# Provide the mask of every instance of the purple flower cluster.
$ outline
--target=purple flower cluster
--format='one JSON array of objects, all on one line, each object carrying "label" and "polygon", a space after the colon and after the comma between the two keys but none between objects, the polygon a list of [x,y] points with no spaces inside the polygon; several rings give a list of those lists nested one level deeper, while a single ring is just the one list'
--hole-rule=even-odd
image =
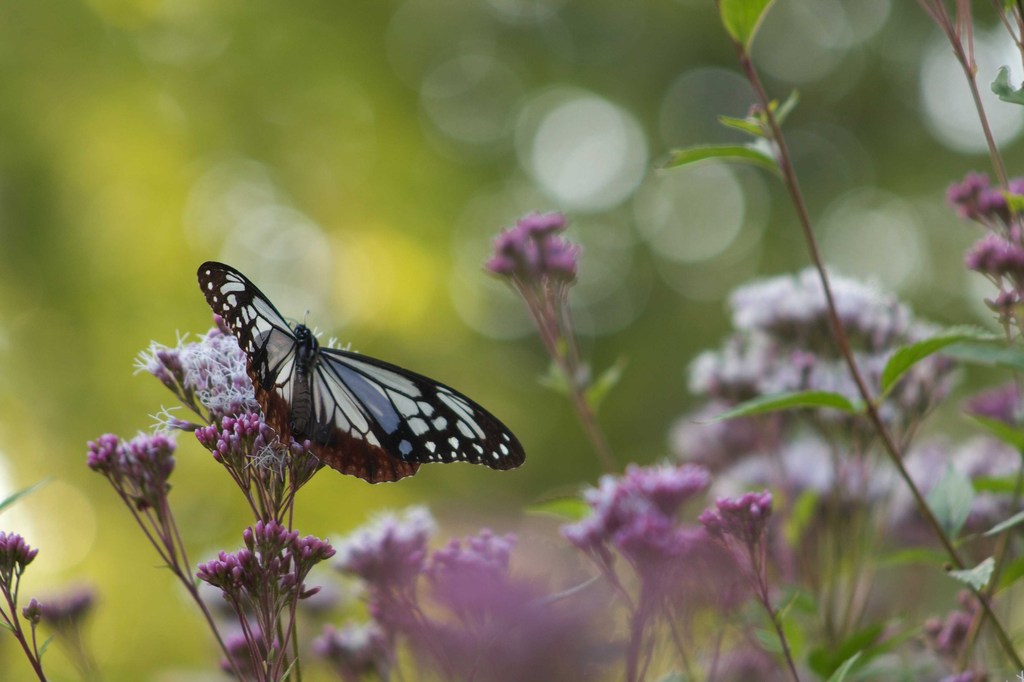
[{"label": "purple flower cluster", "polygon": [[1021,423],[1023,405],[1021,399],[1021,391],[1019,385],[1014,381],[1007,384],[980,392],[968,399],[964,407],[965,412],[970,415],[991,419],[1010,425],[1017,425]]},{"label": "purple flower cluster", "polygon": [[978,223],[987,231],[965,255],[965,267],[986,276],[996,285],[998,292],[988,303],[1004,325],[1021,326],[1019,307],[1024,297],[1024,238],[1019,212],[1012,209],[1009,197],[1015,197],[1018,203],[1024,195],[1024,178],[1012,178],[1006,188],[992,187],[986,174],[969,173],[962,182],[951,186],[947,193],[947,200],[960,217]]},{"label": "purple flower cluster", "polygon": [[249,608],[258,608],[267,590],[276,588],[281,595],[304,597],[310,595],[304,589],[302,582],[315,565],[333,556],[335,551],[328,543],[311,536],[300,538],[298,532],[289,530],[275,521],[265,523],[260,521],[243,532],[244,548],[234,553],[220,552],[218,559],[200,564],[197,573],[197,578],[220,589],[225,599],[242,614]]},{"label": "purple flower cluster", "polygon": [[630,464],[623,477],[607,475],[602,477],[597,487],[584,491],[584,498],[591,509],[591,514],[575,524],[563,526],[562,533],[572,544],[595,557],[610,557],[610,548],[615,548],[625,556],[639,573],[645,574],[662,570],[701,541],[703,534],[698,529],[682,524],[677,517],[680,508],[687,501],[704,492],[710,484],[710,476],[707,470],[697,465],[666,465],[645,468]]},{"label": "purple flower cluster", "polygon": [[435,583],[450,582],[456,585],[463,576],[484,574],[504,576],[508,573],[511,554],[516,542],[515,536],[510,534],[502,536],[496,535],[488,529],[483,529],[478,535],[466,538],[464,543],[457,539],[451,539],[447,545],[432,554],[425,573]]},{"label": "purple flower cluster", "polygon": [[715,470],[731,465],[741,458],[747,459],[752,455],[773,452],[779,447],[781,420],[778,415],[772,415],[724,420],[714,420],[716,416],[728,410],[731,406],[723,402],[712,401],[687,417],[676,421],[670,432],[670,440],[674,452],[685,453],[688,460]]},{"label": "purple flower cluster", "polygon": [[515,536],[510,534],[500,536],[484,528],[479,534],[467,538],[463,541],[453,538],[447,545],[433,552],[424,572],[432,587],[435,599],[447,607],[450,611],[464,619],[483,618],[490,612],[501,610],[511,590],[508,583],[511,554],[516,542]]},{"label": "purple flower cluster", "polygon": [[767,490],[760,492],[748,492],[737,498],[719,498],[713,509],[707,509],[698,517],[710,536],[721,541],[732,538],[745,547],[754,547],[762,540],[772,509],[772,494]]},{"label": "purple flower cluster", "polygon": [[[978,222],[992,229],[997,229],[1008,224],[1011,219],[1011,213],[1004,190],[992,187],[987,175],[974,172],[969,172],[961,183],[954,183],[947,189],[947,201],[961,218]],[[1013,195],[1024,195],[1024,178],[1014,178],[1009,181],[1009,193]]]},{"label": "purple flower cluster", "polygon": [[964,648],[968,643],[968,636],[973,620],[977,617],[979,608],[977,601],[968,591],[962,591],[957,596],[958,608],[948,613],[945,618],[931,618],[926,621],[923,628],[927,642],[932,650],[941,658],[950,663],[955,663],[962,653]]},{"label": "purple flower cluster", "polygon": [[218,423],[195,428],[195,433],[198,441],[211,452],[216,460],[223,465],[254,508],[258,509],[260,518],[282,518],[284,505],[294,498],[294,493],[300,488],[322,467],[322,463],[310,448],[310,442],[299,443],[292,440],[287,447],[279,438],[276,431],[265,422],[261,413],[253,412],[233,417],[223,416]]},{"label": "purple flower cluster", "polygon": [[1010,281],[1017,283],[1024,281],[1024,248],[1019,244],[1010,242],[998,234],[989,233],[980,238],[968,251],[965,256],[964,263],[967,269],[989,276],[998,281],[1006,278]]},{"label": "purple flower cluster", "polygon": [[[158,378],[184,405],[203,418],[206,423],[218,422],[222,417],[257,412],[259,408],[247,370],[247,361],[235,338],[221,326],[220,318],[215,318],[219,325],[195,342],[180,338],[174,348],[153,342],[147,350],[140,353],[136,361],[137,370],[147,372]],[[193,423],[167,416],[163,427],[190,430],[196,428]]]},{"label": "purple flower cluster", "polygon": [[357,624],[350,623],[340,629],[328,625],[313,643],[313,651],[315,655],[328,661],[344,682],[357,682],[367,675],[375,675],[381,679],[387,679],[394,655],[393,648],[384,631],[374,623]]},{"label": "purple flower cluster", "polygon": [[30,547],[21,535],[0,530],[0,586],[9,587],[18,579],[25,569],[34,559],[39,551]]},{"label": "purple flower cluster", "polygon": [[[730,298],[736,332],[719,351],[704,352],[694,360],[690,372],[690,391],[729,403],[780,392],[806,390],[824,390],[842,393],[853,399],[860,399],[844,363],[840,358],[833,339],[824,296],[816,271],[809,269],[794,277],[784,276],[740,287]],[[886,361],[897,346],[925,338],[935,331],[931,326],[915,322],[909,310],[893,297],[851,279],[833,277],[834,297],[839,316],[861,366],[876,385]],[[921,400],[923,393],[940,399],[948,390],[949,362],[937,357],[926,359],[920,372],[904,378],[889,400],[893,411],[916,415],[922,409]]]},{"label": "purple flower cluster", "polygon": [[[730,298],[736,332],[718,350],[703,352],[690,366],[690,390],[720,408],[763,396],[787,392],[824,391],[841,394],[853,401],[860,401],[859,392],[834,342],[822,288],[816,272],[810,268],[793,277],[783,276],[740,287]],[[890,295],[845,277],[833,277],[835,305],[865,380],[878,392],[883,369],[897,347],[921,340],[934,333],[932,326],[916,321],[908,309]],[[778,414],[759,421],[760,428],[752,434],[750,428],[696,423],[708,411],[706,407],[686,417],[677,429],[676,451],[682,459],[702,462],[717,471],[744,457],[773,450],[786,440],[796,418],[791,414]],[[912,366],[878,407],[882,419],[899,433],[910,429],[950,392],[954,364],[942,355],[933,355]],[[839,426],[854,439],[871,431],[861,419],[834,410],[820,409],[806,412],[817,424]],[[702,429],[717,433],[728,428],[739,428],[751,438],[733,437],[734,451],[722,452],[725,441],[699,435]]]},{"label": "purple flower cluster", "polygon": [[20,534],[0,531],[0,627],[10,632],[19,643],[38,679],[42,680],[46,679],[41,665],[41,654],[36,629],[42,618],[42,607],[36,599],[32,599],[28,605],[21,610],[21,615],[30,627],[27,632],[17,610],[22,574],[38,554],[38,550],[31,548]]},{"label": "purple flower cluster", "polygon": [[373,588],[380,590],[404,589],[411,586],[421,573],[426,561],[429,542],[436,529],[436,523],[426,507],[412,507],[399,514],[389,513],[380,515],[371,523],[359,529],[338,543],[338,555],[334,563],[338,570],[360,578]]},{"label": "purple flower cluster", "polygon": [[138,511],[163,508],[169,488],[168,480],[176,464],[173,455],[176,445],[170,438],[161,434],[148,435],[142,434],[126,442],[111,434],[106,434],[88,443],[87,463],[90,469],[102,474],[108,479],[118,493]]},{"label": "purple flower cluster", "polygon": [[521,218],[514,227],[502,231],[495,240],[494,255],[485,263],[485,268],[495,275],[508,277],[523,283],[536,283],[546,279],[563,282],[573,282],[576,278],[580,247],[559,236],[567,226],[567,218],[561,213],[534,214]]},{"label": "purple flower cluster", "polygon": [[43,621],[58,629],[78,627],[86,616],[91,612],[96,600],[95,592],[92,588],[85,586],[80,586],[70,590],[63,594],[48,598],[38,605],[39,613]]},{"label": "purple flower cluster", "polygon": [[318,650],[332,662],[344,680],[354,680],[359,671],[380,670],[393,660],[396,641],[405,640],[419,661],[428,662],[442,679],[473,679],[500,682],[529,679],[564,679],[595,667],[586,661],[590,618],[584,613],[583,600],[572,603],[548,599],[535,583],[515,579],[508,570],[517,538],[485,530],[461,540],[453,540],[433,553],[427,548],[435,523],[427,510],[416,506],[402,513],[380,517],[340,542],[337,569],[361,579],[367,587],[368,610],[372,619],[363,629],[329,630],[318,642]]},{"label": "purple flower cluster", "polygon": [[[197,579],[219,589],[224,599],[234,611],[242,630],[233,645],[224,648],[228,657],[224,665],[242,673],[250,669],[265,671],[269,679],[278,679],[289,664],[287,651],[281,647],[281,642],[290,640],[294,625],[294,609],[298,601],[316,593],[318,588],[306,589],[304,581],[313,567],[334,555],[334,549],[326,542],[312,536],[303,537],[275,521],[265,523],[261,521],[243,532],[244,548],[232,553],[220,552],[217,559],[200,564],[196,573]],[[275,637],[267,642],[266,633],[283,633],[282,641]]]}]

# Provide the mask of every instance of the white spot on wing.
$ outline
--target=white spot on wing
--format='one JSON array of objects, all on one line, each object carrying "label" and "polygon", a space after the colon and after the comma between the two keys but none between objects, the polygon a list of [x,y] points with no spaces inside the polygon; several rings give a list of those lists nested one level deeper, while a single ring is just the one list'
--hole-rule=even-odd
[{"label": "white spot on wing", "polygon": [[425,420],[415,417],[407,421],[415,436],[421,436],[429,430],[429,426]]},{"label": "white spot on wing", "polygon": [[373,380],[413,398],[419,398],[421,393],[412,381],[396,372],[371,365],[363,361],[349,357],[345,357],[344,362],[368,376]]},{"label": "white spot on wing", "polygon": [[391,399],[401,416],[408,418],[418,415],[420,411],[418,405],[415,401],[400,393],[388,391],[388,397]]},{"label": "white spot on wing", "polygon": [[[465,421],[460,419],[457,423],[457,427],[460,432],[467,438],[473,438],[474,434],[473,430]],[[481,438],[483,435],[481,432]]]},{"label": "white spot on wing", "polygon": [[482,429],[476,423],[473,417],[471,408],[462,400],[447,391],[439,391],[438,395],[441,401],[454,411],[461,419],[466,421],[468,425],[472,428],[478,438],[484,439],[485,435]]}]

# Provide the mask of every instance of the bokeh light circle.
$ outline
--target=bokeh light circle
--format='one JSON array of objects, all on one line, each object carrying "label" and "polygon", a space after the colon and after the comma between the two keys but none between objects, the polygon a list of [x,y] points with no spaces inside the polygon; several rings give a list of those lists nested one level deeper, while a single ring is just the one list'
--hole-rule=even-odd
[{"label": "bokeh light circle", "polygon": [[541,94],[525,107],[518,123],[516,135],[520,162],[542,191],[568,210],[583,212],[595,212],[609,210],[627,199],[640,183],[646,171],[648,160],[646,137],[638,122],[624,109],[599,96],[572,88],[561,88]]},{"label": "bokeh light circle", "polygon": [[830,206],[821,222],[822,240],[822,252],[826,262],[845,275],[878,281],[889,290],[903,290],[913,285],[922,266],[922,256],[925,246],[916,214],[907,202],[895,196],[870,188],[864,188],[847,193]]},{"label": "bokeh light circle", "polygon": [[[985,152],[988,148],[973,100],[962,69],[952,53],[945,36],[936,36],[925,52],[921,68],[919,86],[924,121],[936,139],[950,149],[967,154]],[[1009,65],[1012,83],[1019,83],[1021,79],[1019,56],[1012,42],[1000,29],[991,35],[975,32],[975,54],[978,65],[978,77],[980,94],[993,134],[999,144],[1008,144],[1018,136],[1024,126],[1024,114],[1019,106],[1001,102],[986,83],[993,81],[1000,66]]]},{"label": "bokeh light circle", "polygon": [[680,262],[696,262],[708,260],[722,253],[740,235],[745,219],[745,198],[743,189],[731,169],[724,165],[702,165],[668,171],[649,180],[638,192],[634,202],[634,213],[638,232],[649,244],[652,251],[660,257]]}]

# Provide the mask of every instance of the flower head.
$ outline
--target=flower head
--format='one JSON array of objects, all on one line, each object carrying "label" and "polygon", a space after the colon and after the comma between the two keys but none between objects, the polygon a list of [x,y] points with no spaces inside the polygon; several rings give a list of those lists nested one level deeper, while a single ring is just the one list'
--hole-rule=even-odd
[{"label": "flower head", "polygon": [[334,549],[326,542],[311,536],[300,538],[298,532],[290,530],[276,521],[259,522],[243,531],[244,548],[233,553],[219,552],[217,559],[200,564],[196,574],[198,579],[220,589],[225,599],[241,614],[246,608],[265,609],[260,597],[268,592],[295,593],[300,598],[313,594],[305,589],[303,581],[314,566],[334,555]]},{"label": "flower head", "polygon": [[141,434],[130,441],[122,441],[112,434],[106,434],[88,443],[87,463],[90,468],[106,476],[119,493],[141,510],[161,507],[170,488],[168,481],[175,465],[173,454],[176,446],[173,440],[162,434]]},{"label": "flower head", "polygon": [[386,679],[394,657],[392,646],[383,630],[373,622],[361,624],[350,623],[339,629],[326,625],[320,636],[314,640],[312,647],[315,655],[328,661],[345,682],[356,682],[368,674],[375,674],[381,678]]},{"label": "flower head", "polygon": [[156,377],[175,394],[182,403],[197,411],[204,410],[210,421],[217,421],[223,417],[258,411],[259,407],[247,369],[247,361],[234,336],[218,325],[197,341],[191,342],[182,337],[173,348],[153,342],[147,350],[140,353],[136,361],[137,371],[145,371]]},{"label": "flower head", "polygon": [[960,607],[948,613],[945,618],[931,618],[924,623],[924,630],[927,641],[936,653],[943,658],[950,661],[956,661],[967,642],[967,637],[973,621],[977,614],[978,607],[977,602],[969,592],[961,591],[956,598]]},{"label": "flower head", "polygon": [[1010,278],[1011,282],[1020,283],[1024,277],[1024,248],[1018,243],[1010,240],[1001,235],[993,233],[988,233],[979,239],[966,254],[964,260],[965,268],[986,275],[997,281],[1004,277]]},{"label": "flower head", "polygon": [[678,559],[689,552],[701,539],[694,529],[681,523],[676,516],[683,503],[706,490],[710,482],[708,471],[699,465],[685,464],[648,467],[630,465],[623,477],[603,476],[598,487],[585,490],[584,498],[591,508],[591,514],[578,522],[561,527],[563,536],[577,547],[606,562],[612,547],[622,553],[639,574],[660,584],[671,579],[668,574],[683,566]]},{"label": "flower head", "polygon": [[[859,390],[835,344],[824,291],[816,271],[808,269],[793,277],[784,276],[749,284],[735,291],[730,299],[736,332],[719,350],[702,353],[691,363],[690,390],[722,404],[731,404],[770,394],[803,391],[829,391],[860,401]],[[893,296],[851,279],[832,276],[833,299],[852,350],[869,386],[880,387],[882,373],[891,355],[899,347],[933,335],[934,327],[914,320],[909,310]],[[949,392],[954,364],[942,355],[933,355],[916,364],[899,381],[880,408],[880,414],[887,423],[906,427],[918,420]],[[860,434],[867,428],[862,419],[834,410],[820,409],[810,413],[813,419],[849,426],[851,434]]]},{"label": "flower head", "polygon": [[1009,383],[977,393],[966,401],[965,410],[969,415],[993,419],[1011,425],[1016,425],[1020,423],[1024,404],[1022,404],[1020,388],[1016,382]]},{"label": "flower head", "polygon": [[342,539],[338,544],[338,554],[335,565],[339,571],[360,577],[372,587],[385,590],[394,588],[399,589],[410,586],[423,569],[427,554],[427,545],[436,528],[436,524],[430,512],[424,507],[411,507],[398,514],[382,514],[373,521]]},{"label": "flower head", "polygon": [[494,255],[485,263],[485,268],[496,275],[514,278],[524,282],[538,282],[546,278],[557,281],[572,282],[576,277],[579,247],[558,236],[567,227],[567,218],[561,213],[534,214],[521,218],[515,226],[501,232],[495,240]]},{"label": "flower head", "polygon": [[58,629],[73,628],[79,627],[84,619],[91,611],[95,603],[95,591],[89,586],[79,586],[69,590],[63,594],[54,596],[43,601],[39,606],[39,612],[43,621]]},{"label": "flower head", "polygon": [[34,559],[38,553],[37,549],[31,548],[19,534],[0,531],[0,583],[6,586],[10,586],[13,578],[19,577],[24,570]]},{"label": "flower head", "polygon": [[492,610],[495,600],[501,600],[503,593],[509,592],[508,577],[511,552],[517,540],[514,535],[497,536],[488,529],[484,529],[476,535],[468,537],[463,541],[452,539],[446,546],[433,552],[425,569],[425,574],[433,586],[435,598],[459,615],[483,615]]},{"label": "flower head", "polygon": [[772,511],[772,494],[767,490],[760,492],[748,492],[736,498],[718,498],[714,508],[706,509],[699,517],[701,522],[712,537],[724,540],[727,536],[735,539],[745,546],[753,547],[759,543],[761,539]]},{"label": "flower head", "polygon": [[946,196],[948,202],[956,211],[959,217],[980,222],[988,222],[994,219],[1002,219],[1006,214],[1006,205],[1005,200],[1000,193],[991,188],[989,179],[987,175],[974,172],[969,172],[961,183],[954,183],[948,188]]},{"label": "flower head", "polygon": [[740,459],[757,454],[775,451],[779,447],[782,418],[780,413],[718,421],[713,418],[729,409],[730,405],[723,402],[713,401],[690,414],[679,418],[671,429],[670,438],[672,449],[679,460],[697,463],[707,467],[713,471],[718,471]]}]

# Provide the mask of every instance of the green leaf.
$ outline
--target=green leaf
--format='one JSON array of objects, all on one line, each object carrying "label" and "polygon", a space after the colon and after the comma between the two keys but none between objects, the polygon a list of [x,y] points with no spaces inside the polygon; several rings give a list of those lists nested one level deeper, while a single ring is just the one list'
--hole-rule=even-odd
[{"label": "green leaf", "polygon": [[585,391],[585,398],[588,405],[596,412],[613,387],[621,380],[626,364],[625,358],[620,358],[616,363],[607,368]]},{"label": "green leaf", "polygon": [[930,492],[927,497],[928,504],[943,530],[951,537],[955,537],[967,519],[974,496],[974,491],[969,479],[948,464],[946,470],[942,478]]},{"label": "green leaf", "polygon": [[959,343],[948,348],[944,351],[945,355],[961,361],[988,366],[1004,368],[1019,371],[1024,371],[1024,351],[1018,348],[1001,345],[983,344]]},{"label": "green leaf", "polygon": [[993,557],[989,557],[976,566],[970,569],[958,570],[952,570],[948,572],[948,575],[959,581],[970,586],[976,590],[981,590],[988,584],[994,571],[995,561]]},{"label": "green leaf", "polygon": [[7,507],[11,505],[21,498],[33,492],[38,488],[48,483],[52,477],[48,477],[40,481],[19,491],[17,491],[1,501],[0,502],[0,513]]},{"label": "green leaf", "polygon": [[1003,101],[1016,104],[1024,104],[1024,88],[1015,89],[1009,82],[1009,68],[1003,65],[999,70],[995,79],[991,85],[991,90]]},{"label": "green leaf", "polygon": [[561,369],[555,362],[551,362],[545,374],[541,375],[538,380],[542,386],[562,396],[567,396],[571,395],[572,389],[564,373]]},{"label": "green leaf", "polygon": [[778,165],[773,157],[768,153],[750,145],[708,145],[696,146],[672,151],[670,159],[664,164],[662,168],[670,169],[710,160],[722,160],[743,162],[769,170],[775,173],[779,173]]},{"label": "green leaf", "polygon": [[738,118],[721,115],[717,118],[723,126],[739,130],[757,138],[765,138],[767,137],[759,121],[751,117],[745,118]]},{"label": "green leaf", "polygon": [[748,49],[763,19],[774,0],[721,0],[719,8],[722,20],[729,35],[736,41]]},{"label": "green leaf", "polygon": [[524,510],[528,513],[552,516],[561,519],[575,522],[584,518],[590,513],[590,507],[584,500],[578,497],[562,497],[541,502],[527,506]]},{"label": "green leaf", "polygon": [[1012,475],[999,477],[976,477],[972,479],[972,485],[976,493],[988,492],[1000,495],[1012,495],[1017,491],[1018,485],[1018,479],[1016,474]]},{"label": "green leaf", "polygon": [[814,408],[829,408],[853,414],[859,413],[860,409],[852,402],[844,396],[834,393],[822,391],[802,391],[762,396],[740,404],[728,410],[713,417],[713,421],[717,421],[750,416],[791,409]]},{"label": "green leaf", "polygon": [[981,425],[992,434],[1018,451],[1024,452],[1024,430],[997,419],[976,415],[967,415],[972,419]]},{"label": "green leaf", "polygon": [[1024,195],[1018,194],[1005,190],[1000,190],[1000,192],[1006,201],[1008,205],[1009,210],[1018,215],[1024,213]]},{"label": "green leaf", "polygon": [[854,633],[838,644],[816,649],[809,654],[808,661],[812,669],[820,676],[832,675],[838,671],[851,657],[855,660],[864,650],[869,648],[877,642],[885,630],[885,623],[877,623],[866,627]]},{"label": "green leaf", "polygon": [[820,494],[809,488],[798,496],[791,506],[790,512],[783,524],[783,535],[788,545],[793,547],[802,545],[800,541],[806,528],[816,519],[819,506]]},{"label": "green leaf", "polygon": [[948,555],[938,550],[924,547],[915,547],[882,554],[876,563],[881,567],[886,567],[910,565],[926,565],[930,566],[941,565],[948,560]]},{"label": "green leaf", "polygon": [[1024,521],[1024,511],[1022,511],[1017,513],[1005,520],[994,526],[983,534],[985,536],[990,537],[1001,533],[1018,525]]},{"label": "green leaf", "polygon": [[963,326],[958,326],[946,330],[930,338],[899,348],[889,359],[883,371],[881,379],[881,388],[883,396],[887,394],[903,374],[910,369],[913,365],[938,351],[951,345],[971,340],[990,340],[995,338],[989,333],[977,327]]},{"label": "green leaf", "polygon": [[843,682],[854,665],[855,665],[862,654],[862,652],[858,652],[853,655],[842,663],[828,679],[827,682]]},{"label": "green leaf", "polygon": [[14,632],[14,630],[13,626],[6,623],[1,620],[0,621],[0,628],[1,628]]},{"label": "green leaf", "polygon": [[41,646],[38,651],[38,658],[41,663],[41,661],[43,656],[46,652],[49,646],[54,639],[55,635],[52,635],[46,639]]},{"label": "green leaf", "polygon": [[1004,565],[1000,573],[998,586],[1000,590],[1004,589],[1011,586],[1019,580],[1024,574],[1024,557],[1017,557]]},{"label": "green leaf", "polygon": [[788,116],[795,108],[799,101],[799,92],[794,89],[783,103],[779,104],[775,101],[771,101],[771,106],[776,118],[777,123],[781,127]]},{"label": "green leaf", "polygon": [[[739,130],[756,138],[770,140],[772,136],[768,119],[762,110],[754,114],[743,118],[732,117],[721,115],[717,118],[723,126]],[[775,117],[777,123],[781,126],[785,120],[795,107],[799,100],[798,91],[794,90],[786,100],[781,104],[776,100],[772,100],[769,104],[769,109]],[[757,151],[762,152],[771,157],[763,147],[753,146],[747,146]]]}]

